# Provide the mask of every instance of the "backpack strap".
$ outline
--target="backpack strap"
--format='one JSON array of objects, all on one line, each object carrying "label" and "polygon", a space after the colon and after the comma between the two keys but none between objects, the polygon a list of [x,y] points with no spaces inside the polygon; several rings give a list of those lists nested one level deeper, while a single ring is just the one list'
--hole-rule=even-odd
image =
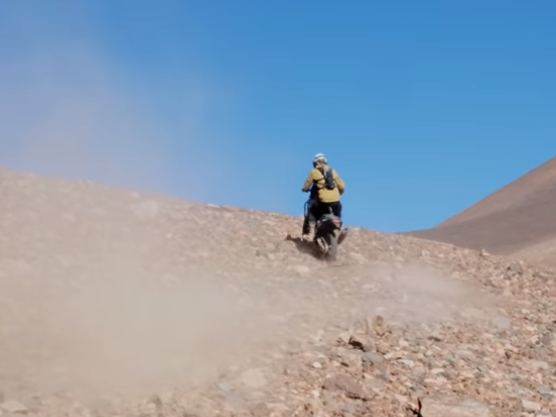
[{"label": "backpack strap", "polygon": [[324,170],[322,166],[321,166],[317,168],[314,168],[321,173],[322,177],[322,179],[312,181],[314,182],[317,186],[320,181],[323,181],[323,187],[325,186],[326,182]]}]

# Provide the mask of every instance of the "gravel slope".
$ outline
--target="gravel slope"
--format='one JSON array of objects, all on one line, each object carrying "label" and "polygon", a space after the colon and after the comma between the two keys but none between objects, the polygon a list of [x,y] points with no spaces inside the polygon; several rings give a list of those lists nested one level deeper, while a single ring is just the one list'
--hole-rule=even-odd
[{"label": "gravel slope", "polygon": [[342,246],[336,264],[319,261],[286,235],[299,231],[301,219],[278,214],[194,204],[169,198],[0,170],[0,386],[2,415],[55,416],[410,416],[421,399],[423,417],[556,415],[555,378],[556,321],[554,271],[546,266],[524,263],[442,243],[354,228]]}]

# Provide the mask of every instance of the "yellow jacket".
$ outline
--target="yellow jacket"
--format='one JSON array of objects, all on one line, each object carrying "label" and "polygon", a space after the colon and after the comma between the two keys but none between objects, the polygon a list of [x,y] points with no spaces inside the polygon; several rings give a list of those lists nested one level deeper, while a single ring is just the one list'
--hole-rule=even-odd
[{"label": "yellow jacket", "polygon": [[310,190],[311,184],[315,183],[315,187],[317,187],[319,201],[325,203],[330,203],[339,201],[341,196],[344,192],[345,188],[345,184],[341,178],[340,178],[335,170],[332,171],[336,186],[334,189],[330,190],[325,187],[325,183],[324,176],[319,169],[321,168],[325,169],[332,169],[327,166],[317,163],[313,169],[309,173],[302,190],[306,192]]}]

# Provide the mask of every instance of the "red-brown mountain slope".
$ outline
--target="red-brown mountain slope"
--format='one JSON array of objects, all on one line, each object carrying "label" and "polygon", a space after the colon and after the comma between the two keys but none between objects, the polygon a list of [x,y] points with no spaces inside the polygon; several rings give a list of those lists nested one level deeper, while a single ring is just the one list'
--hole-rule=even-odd
[{"label": "red-brown mountain slope", "polygon": [[[407,234],[421,238],[445,242],[476,249],[483,248],[492,253],[521,255],[544,261],[550,261],[556,253],[556,227],[556,158],[553,158],[456,215],[450,218],[431,229],[408,232]],[[542,251],[530,250],[539,245],[543,247]]]}]

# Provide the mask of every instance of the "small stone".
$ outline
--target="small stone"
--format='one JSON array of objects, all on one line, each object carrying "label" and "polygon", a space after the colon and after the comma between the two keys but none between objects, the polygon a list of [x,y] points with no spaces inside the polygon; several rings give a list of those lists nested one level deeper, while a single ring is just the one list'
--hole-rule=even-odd
[{"label": "small stone", "polygon": [[551,393],[551,389],[549,385],[545,384],[544,384],[537,386],[537,392],[538,392],[543,395],[547,395]]},{"label": "small stone", "polygon": [[323,385],[323,389],[330,391],[340,391],[344,393],[348,398],[357,399],[362,399],[366,397],[363,389],[361,385],[356,381],[352,378],[347,375],[343,374],[337,374],[330,377],[325,380]]},{"label": "small stone", "polygon": [[422,415],[428,417],[491,417],[490,411],[487,405],[477,401],[471,400],[466,400],[462,401],[456,400],[451,401],[443,400],[436,401],[434,400],[428,401],[424,400],[423,402]]},{"label": "small stone", "polygon": [[384,356],[385,359],[390,360],[394,359],[398,360],[403,358],[401,352],[399,352],[393,351],[395,352],[391,352],[385,355]]},{"label": "small stone", "polygon": [[379,336],[383,336],[386,332],[385,327],[385,322],[384,318],[380,315],[377,315],[374,320],[372,324],[374,332],[375,333]]},{"label": "small stone", "polygon": [[347,332],[342,332],[338,337],[338,341],[343,344],[349,344],[351,337],[351,332],[349,332],[345,331]]},{"label": "small stone", "polygon": [[522,405],[525,411],[531,412],[535,412],[540,411],[542,407],[541,406],[540,404],[535,402],[524,400],[522,400]]},{"label": "small stone", "polygon": [[531,367],[537,371],[542,369],[545,370],[549,370],[550,368],[550,367],[548,363],[543,361],[531,360],[529,363]]},{"label": "small stone", "polygon": [[395,397],[398,402],[403,405],[407,404],[408,402],[408,401],[407,397],[397,394],[395,394]]},{"label": "small stone", "polygon": [[485,374],[488,374],[490,372],[488,368],[482,365],[478,366],[477,369],[481,372]]},{"label": "small stone", "polygon": [[250,412],[253,417],[266,417],[271,413],[267,404],[260,402],[262,403],[258,403],[251,407]]},{"label": "small stone", "polygon": [[372,352],[368,352],[363,355],[363,360],[369,362],[374,365],[380,364],[384,362],[386,360],[385,359],[381,354]]},{"label": "small stone", "polygon": [[380,342],[376,344],[376,351],[381,354],[384,355],[388,354],[390,352],[391,348],[389,344],[388,343]]},{"label": "small stone", "polygon": [[370,351],[372,347],[372,343],[367,339],[353,335],[349,338],[349,345],[350,345],[355,348],[363,351],[366,352]]},{"label": "small stone", "polygon": [[428,341],[429,340],[437,342],[442,342],[442,338],[439,334],[435,333],[432,334],[427,337]]},{"label": "small stone", "polygon": [[400,339],[398,342],[398,346],[402,348],[404,348],[409,347],[409,343],[404,339]]},{"label": "small stone", "polygon": [[507,270],[511,272],[515,273],[519,275],[522,275],[524,271],[522,267],[522,266],[517,263],[512,263],[512,264],[508,266]]},{"label": "small stone", "polygon": [[26,406],[17,401],[13,400],[9,400],[4,402],[0,405],[0,409],[8,413],[17,414],[27,414],[28,411]]},{"label": "small stone", "polygon": [[413,360],[403,359],[399,361],[408,367],[411,368],[413,368],[415,364],[415,362]]}]

